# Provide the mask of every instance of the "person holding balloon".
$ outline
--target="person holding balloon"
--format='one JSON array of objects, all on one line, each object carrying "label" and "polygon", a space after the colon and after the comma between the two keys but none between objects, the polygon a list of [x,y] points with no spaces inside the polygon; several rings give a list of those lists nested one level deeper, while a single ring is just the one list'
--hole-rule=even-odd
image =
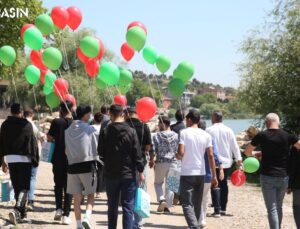
[{"label": "person holding balloon", "polygon": [[260,182],[264,199],[268,214],[269,225],[270,229],[280,229],[282,220],[282,205],[284,197],[288,187],[288,158],[291,145],[300,150],[300,143],[299,138],[285,131],[280,128],[280,120],[278,115],[274,113],[270,113],[266,116],[265,123],[267,129],[257,134],[245,150],[245,155],[249,157],[253,156],[257,156],[257,152],[253,152],[257,146],[260,146],[261,150],[261,161]]}]

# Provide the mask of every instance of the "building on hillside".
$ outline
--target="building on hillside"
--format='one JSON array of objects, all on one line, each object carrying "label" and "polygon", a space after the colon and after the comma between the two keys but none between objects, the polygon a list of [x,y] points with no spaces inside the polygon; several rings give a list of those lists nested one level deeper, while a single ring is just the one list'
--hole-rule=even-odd
[{"label": "building on hillside", "polygon": [[[164,95],[163,102],[163,107],[167,109],[168,108],[172,105],[172,103],[176,102],[176,99],[169,94],[168,89],[169,88],[163,88]],[[191,98],[195,95],[195,93],[188,91],[184,91],[184,92],[181,98],[181,102],[185,108],[186,107],[189,106],[191,102]]]},{"label": "building on hillside", "polygon": [[215,86],[212,86],[204,88],[198,90],[198,94],[205,94],[207,93],[212,94],[216,96],[218,100],[225,101],[226,99],[226,94],[225,90],[219,88],[213,87]]}]

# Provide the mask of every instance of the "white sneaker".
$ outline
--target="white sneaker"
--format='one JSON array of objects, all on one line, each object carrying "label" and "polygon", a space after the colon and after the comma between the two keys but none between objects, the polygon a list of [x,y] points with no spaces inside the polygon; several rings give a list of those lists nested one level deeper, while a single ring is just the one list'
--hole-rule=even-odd
[{"label": "white sneaker", "polygon": [[63,216],[62,219],[62,224],[64,225],[68,225],[72,224],[72,222],[71,218],[67,216]]},{"label": "white sneaker", "polygon": [[90,223],[90,220],[86,217],[85,217],[82,222],[82,225],[84,229],[91,229],[92,227]]},{"label": "white sneaker", "polygon": [[54,220],[57,221],[61,221],[62,217],[62,209],[57,209],[55,213]]}]

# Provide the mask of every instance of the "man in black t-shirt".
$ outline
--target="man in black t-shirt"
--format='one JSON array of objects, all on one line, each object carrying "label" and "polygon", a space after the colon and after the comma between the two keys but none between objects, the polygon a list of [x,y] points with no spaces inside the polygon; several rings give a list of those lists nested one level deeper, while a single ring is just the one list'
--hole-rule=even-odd
[{"label": "man in black t-shirt", "polygon": [[[300,141],[297,137],[281,129],[280,128],[280,122],[279,117],[276,113],[271,113],[266,116],[266,124],[267,130],[261,132],[256,135],[245,151],[245,155],[252,156],[262,157],[261,162],[261,172],[260,180],[264,199],[268,214],[269,225],[271,229],[280,229],[282,220],[282,204],[288,185],[288,157],[291,146],[294,146],[300,150]],[[253,152],[256,146],[261,146],[261,153]]]},{"label": "man in black t-shirt", "polygon": [[180,109],[176,111],[175,116],[175,117],[177,121],[176,123],[171,125],[171,130],[178,134],[180,134],[180,132],[181,130],[186,128],[185,124],[184,123],[184,117],[185,119],[184,112]]},{"label": "man in black t-shirt", "polygon": [[[56,212],[53,220],[62,221],[62,223],[68,225],[72,223],[69,217],[71,206],[72,195],[66,193],[67,185],[67,173],[68,165],[67,158],[65,152],[65,130],[69,127],[73,120],[72,115],[72,110],[73,104],[69,101],[65,101],[60,104],[60,118],[54,119],[51,124],[50,129],[47,136],[49,141],[55,143],[55,147],[53,156],[52,160],[54,179],[55,186],[54,187],[56,206]],[[62,202],[64,198],[64,203]]]}]

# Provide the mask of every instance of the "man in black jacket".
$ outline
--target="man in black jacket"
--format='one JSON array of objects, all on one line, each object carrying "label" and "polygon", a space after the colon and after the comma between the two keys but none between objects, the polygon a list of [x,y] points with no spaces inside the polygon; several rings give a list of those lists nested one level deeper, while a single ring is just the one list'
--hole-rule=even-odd
[{"label": "man in black jacket", "polygon": [[133,229],[133,216],[134,200],[136,188],[136,171],[138,171],[140,181],[144,181],[144,176],[143,172],[144,168],[144,164],[138,138],[135,130],[126,123],[124,122],[123,113],[123,108],[118,105],[112,105],[110,108],[110,114],[112,122],[100,135],[100,139],[98,148],[99,154],[105,165],[106,189],[108,200],[108,229],[117,229],[118,205],[119,196],[121,195],[121,202],[123,210],[123,229]]},{"label": "man in black jacket", "polygon": [[184,112],[180,109],[176,111],[175,116],[175,117],[177,121],[176,123],[171,125],[171,130],[178,134],[179,134],[181,130],[186,128],[185,124],[184,123]]},{"label": "man in black jacket", "polygon": [[2,162],[2,168],[5,173],[9,167],[10,176],[15,194],[16,204],[14,209],[15,210],[9,213],[9,220],[15,225],[22,219],[26,218],[26,205],[28,193],[30,185],[31,170],[32,166],[37,167],[39,160],[37,144],[31,123],[22,117],[22,110],[20,104],[14,103],[11,107],[11,114],[1,126],[0,137],[0,158]]}]

